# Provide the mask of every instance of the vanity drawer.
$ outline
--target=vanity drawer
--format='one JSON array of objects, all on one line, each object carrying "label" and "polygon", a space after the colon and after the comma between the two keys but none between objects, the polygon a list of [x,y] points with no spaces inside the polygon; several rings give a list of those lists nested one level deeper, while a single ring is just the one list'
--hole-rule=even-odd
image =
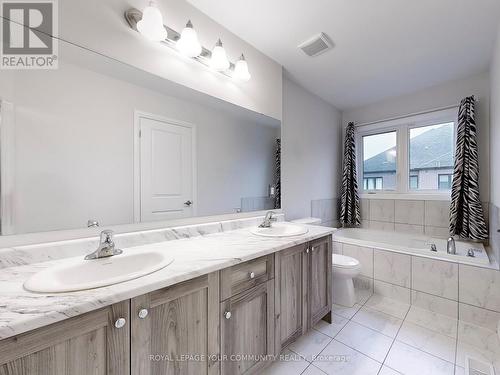
[{"label": "vanity drawer", "polygon": [[237,294],[253,287],[270,279],[274,278],[274,254],[273,254],[259,258],[222,270],[220,274],[220,300],[222,301]]}]

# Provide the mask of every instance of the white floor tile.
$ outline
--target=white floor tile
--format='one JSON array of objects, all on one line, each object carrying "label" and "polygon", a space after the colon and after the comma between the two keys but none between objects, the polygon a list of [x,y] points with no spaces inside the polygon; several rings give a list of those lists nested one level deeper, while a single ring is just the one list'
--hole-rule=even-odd
[{"label": "white floor tile", "polygon": [[400,342],[396,341],[392,347],[386,360],[385,364],[390,367],[406,375],[454,375],[454,365],[448,362]]},{"label": "white floor tile", "polygon": [[397,318],[379,311],[374,310],[366,307],[362,307],[354,316],[352,320],[365,326],[377,331],[393,338],[395,337],[403,321]]},{"label": "white floor tile", "polygon": [[334,338],[347,323],[349,320],[333,313],[332,314],[332,323],[330,324],[323,320],[319,321],[314,328],[316,330],[333,338]]},{"label": "white floor tile", "polygon": [[342,375],[374,375],[378,374],[381,364],[339,342],[334,339],[325,349],[314,363],[315,367],[316,366],[329,375],[337,374]]},{"label": "white floor tile", "polygon": [[465,375],[465,369],[461,367],[457,366],[455,366],[455,375]]},{"label": "white floor tile", "polygon": [[456,339],[457,335],[457,320],[454,319],[447,316],[436,313],[413,306],[412,306],[406,318],[407,321],[411,322],[426,328],[451,337]]},{"label": "white floor tile", "polygon": [[400,375],[402,374],[384,365],[381,369],[378,375]]},{"label": "white floor tile", "polygon": [[409,345],[445,360],[453,363],[455,362],[456,340],[450,337],[417,325],[409,321],[405,321],[402,326],[398,334],[396,339]]},{"label": "white floor tile", "polygon": [[382,312],[400,319],[404,319],[410,307],[410,305],[397,300],[392,299],[376,294],[372,295],[365,304],[365,306]]},{"label": "white floor tile", "polygon": [[306,361],[299,355],[292,352],[288,350],[284,350],[280,355],[274,363],[269,367],[264,370],[260,375],[300,375],[308,367],[310,363]]},{"label": "white floor tile", "polygon": [[340,305],[334,304],[332,306],[332,312],[347,319],[351,319],[354,314],[361,308],[361,305],[357,304],[356,304],[352,307],[348,307]]},{"label": "white floor tile", "polygon": [[357,288],[356,290],[355,288],[356,296],[356,300],[358,304],[362,305],[373,295],[373,291],[371,289],[367,289]]},{"label": "white floor tile", "polygon": [[336,340],[360,352],[381,363],[383,362],[392,344],[393,339],[378,332],[352,321],[350,321],[336,337]]},{"label": "white floor tile", "polygon": [[325,348],[332,339],[332,338],[322,333],[315,330],[311,330],[289,346],[288,349],[300,355],[308,361],[312,362],[317,355]]},{"label": "white floor tile", "polygon": [[311,364],[302,374],[303,375],[325,375],[325,372],[324,372],[315,366]]}]

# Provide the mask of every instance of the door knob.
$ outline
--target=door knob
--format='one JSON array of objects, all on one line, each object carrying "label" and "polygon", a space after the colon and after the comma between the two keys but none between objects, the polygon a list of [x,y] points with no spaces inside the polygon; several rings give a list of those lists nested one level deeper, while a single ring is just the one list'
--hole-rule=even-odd
[{"label": "door knob", "polygon": [[124,327],[126,323],[126,319],[122,317],[118,319],[117,319],[114,324],[116,328],[120,328]]},{"label": "door knob", "polygon": [[186,200],[188,201],[184,202],[184,205],[189,207],[190,206],[194,203],[190,200]]},{"label": "door knob", "polygon": [[138,317],[141,319],[145,319],[146,318],[148,314],[148,310],[144,308],[140,309],[138,313]]},{"label": "door knob", "polygon": [[223,315],[226,319],[230,319],[232,315],[230,311],[225,311]]}]

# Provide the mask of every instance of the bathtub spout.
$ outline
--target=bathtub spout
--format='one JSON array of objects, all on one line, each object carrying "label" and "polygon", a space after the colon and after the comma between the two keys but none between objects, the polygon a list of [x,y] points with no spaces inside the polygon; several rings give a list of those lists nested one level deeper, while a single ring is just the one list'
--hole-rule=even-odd
[{"label": "bathtub spout", "polygon": [[452,237],[449,237],[447,241],[447,253],[450,254],[456,254],[456,250],[455,241]]}]

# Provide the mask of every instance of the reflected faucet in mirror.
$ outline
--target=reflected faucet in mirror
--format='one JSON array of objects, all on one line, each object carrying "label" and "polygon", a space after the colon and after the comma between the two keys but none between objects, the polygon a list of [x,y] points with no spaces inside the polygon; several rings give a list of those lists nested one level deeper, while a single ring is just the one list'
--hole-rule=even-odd
[{"label": "reflected faucet in mirror", "polygon": [[84,260],[90,260],[108,257],[121,254],[124,252],[120,249],[116,249],[113,239],[114,232],[111,230],[105,230],[101,232],[100,238],[100,242],[98,248],[92,253],[85,256]]}]

